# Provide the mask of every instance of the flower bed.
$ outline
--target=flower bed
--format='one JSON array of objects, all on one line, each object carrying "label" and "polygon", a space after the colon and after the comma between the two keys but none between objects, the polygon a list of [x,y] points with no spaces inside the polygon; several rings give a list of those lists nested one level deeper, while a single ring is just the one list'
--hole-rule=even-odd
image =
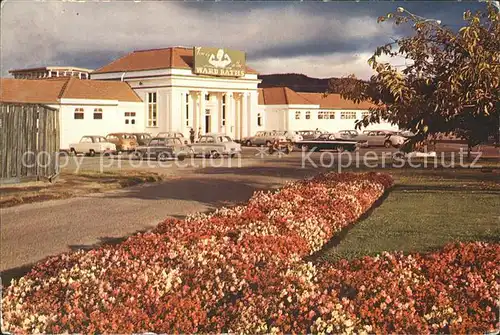
[{"label": "flower bed", "polygon": [[[303,257],[318,250],[339,231],[359,218],[393,183],[388,175],[371,173],[367,174],[324,174],[309,180],[289,184],[275,192],[258,192],[243,206],[221,209],[208,215],[198,214],[183,220],[166,220],[151,233],[137,235],[116,246],[106,246],[96,250],[60,255],[39,264],[26,276],[6,289],[2,303],[6,330],[13,332],[94,332],[123,333],[152,331],[160,333],[229,332],[310,332],[375,331],[382,332],[447,330],[445,320],[458,330],[486,329],[495,322],[492,301],[498,294],[498,279],[492,271],[491,256],[499,251],[497,245],[470,245],[464,255],[451,247],[444,251],[448,257],[387,255],[352,262],[318,266],[302,261]],[[467,303],[477,303],[478,311],[475,318],[468,316]],[[452,275],[439,271],[453,265],[458,274]],[[462,281],[471,277],[477,285],[470,289]],[[428,290],[435,290],[435,297],[422,299]],[[410,312],[401,314],[401,306],[410,308]],[[464,262],[470,262],[468,269],[463,271]],[[455,284],[461,285],[454,289],[448,287]]]}]

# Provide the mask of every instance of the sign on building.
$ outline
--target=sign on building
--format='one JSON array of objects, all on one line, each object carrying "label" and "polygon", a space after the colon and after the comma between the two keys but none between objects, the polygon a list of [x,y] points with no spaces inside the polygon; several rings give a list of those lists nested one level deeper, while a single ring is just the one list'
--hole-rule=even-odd
[{"label": "sign on building", "polygon": [[220,48],[200,47],[193,47],[193,57],[194,61],[193,68],[193,72],[196,74],[231,77],[240,77],[245,75],[245,69],[246,57],[244,52],[240,51]]}]

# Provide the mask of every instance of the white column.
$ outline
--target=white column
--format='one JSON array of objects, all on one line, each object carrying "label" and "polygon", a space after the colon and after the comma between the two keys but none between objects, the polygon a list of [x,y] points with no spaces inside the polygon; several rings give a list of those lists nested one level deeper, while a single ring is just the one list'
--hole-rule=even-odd
[{"label": "white column", "polygon": [[205,120],[206,98],[207,91],[203,90],[202,89],[200,96],[200,125],[202,129],[202,134],[205,134]]},{"label": "white column", "polygon": [[193,96],[192,92],[188,92],[188,101],[189,119],[189,127],[191,127],[196,131],[194,120],[194,114],[195,116],[194,109],[193,110],[194,106]]},{"label": "white column", "polygon": [[232,99],[232,92],[227,91],[225,92],[226,116],[226,134],[230,136],[232,138],[234,138],[234,131],[233,125],[234,121],[232,106],[233,106]]},{"label": "white column", "polygon": [[[223,123],[223,107],[222,109],[223,101],[223,94],[222,92],[218,92],[216,95],[218,101],[217,108],[218,113],[217,120],[218,132],[223,133],[227,133],[226,128],[227,130],[227,122],[225,126]],[[226,117],[227,119],[227,114]]]},{"label": "white column", "polygon": [[242,137],[250,136],[249,132],[248,131],[249,125],[248,104],[248,92],[247,94],[246,92],[242,94],[241,99],[241,108],[240,113],[241,117]]},{"label": "white column", "polygon": [[181,109],[181,115],[180,117],[181,121],[180,130],[184,135],[185,137],[189,137],[189,132],[185,130],[187,129],[186,122],[187,118],[186,117],[186,96],[189,94],[186,92],[181,92],[181,105],[180,103]]},{"label": "white column", "polygon": [[235,138],[241,140],[242,138],[241,134],[240,119],[241,119],[239,113],[239,105],[240,101],[238,99],[238,93],[233,92],[232,97],[233,95],[232,104],[235,118],[234,119],[234,126]]}]

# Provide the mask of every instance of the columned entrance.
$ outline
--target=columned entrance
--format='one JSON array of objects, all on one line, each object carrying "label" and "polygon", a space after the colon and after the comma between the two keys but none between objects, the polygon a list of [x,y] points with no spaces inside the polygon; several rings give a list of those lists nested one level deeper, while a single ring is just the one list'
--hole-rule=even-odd
[{"label": "columned entrance", "polygon": [[192,126],[196,133],[223,133],[237,140],[250,135],[252,122],[251,113],[253,107],[250,92],[221,91],[195,90],[186,92],[185,96],[181,96],[185,107],[188,111],[186,115],[183,124],[188,124]]}]

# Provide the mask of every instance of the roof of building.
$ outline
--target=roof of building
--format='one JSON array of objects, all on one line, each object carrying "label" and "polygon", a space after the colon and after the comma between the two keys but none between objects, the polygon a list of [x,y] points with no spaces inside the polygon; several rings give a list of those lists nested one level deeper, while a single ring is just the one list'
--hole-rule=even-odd
[{"label": "roof of building", "polygon": [[60,78],[42,79],[22,79],[0,78],[0,101],[14,103],[34,103],[51,104],[58,103],[60,98],[75,99],[114,100],[132,102],[143,102],[126,82],[112,81],[83,80],[73,77],[58,77]]},{"label": "roof of building", "polygon": [[374,104],[367,102],[362,102],[358,104],[353,101],[341,98],[340,94],[329,94],[325,97],[323,93],[309,93],[297,92],[287,87],[274,87],[270,88],[259,88],[259,105],[319,105],[320,108],[335,109],[367,110],[371,107],[375,106]]},{"label": "roof of building", "polygon": [[339,94],[335,94],[331,93],[326,96],[322,93],[304,93],[300,92],[299,94],[314,104],[319,104],[321,108],[340,109],[363,110],[367,110],[371,107],[375,107],[375,105],[369,102],[361,102],[358,104],[351,100],[347,100],[342,98]]},{"label": "roof of building", "polygon": [[47,67],[43,67],[29,68],[19,69],[9,70],[9,73],[30,72],[51,71],[67,71],[88,72],[93,72],[93,70],[91,69],[77,67],[67,66],[45,66]]},{"label": "roof of building", "polygon": [[265,88],[259,89],[259,104],[264,105],[311,105],[315,104],[304,97],[300,94],[287,87],[274,87],[270,88]]},{"label": "roof of building", "polygon": [[[102,73],[123,72],[138,71],[173,68],[180,69],[192,69],[193,65],[193,48],[181,47],[172,47],[168,48],[143,50],[134,51],[98,69],[92,73]],[[247,73],[257,74],[256,71],[247,66],[246,69]]]}]

